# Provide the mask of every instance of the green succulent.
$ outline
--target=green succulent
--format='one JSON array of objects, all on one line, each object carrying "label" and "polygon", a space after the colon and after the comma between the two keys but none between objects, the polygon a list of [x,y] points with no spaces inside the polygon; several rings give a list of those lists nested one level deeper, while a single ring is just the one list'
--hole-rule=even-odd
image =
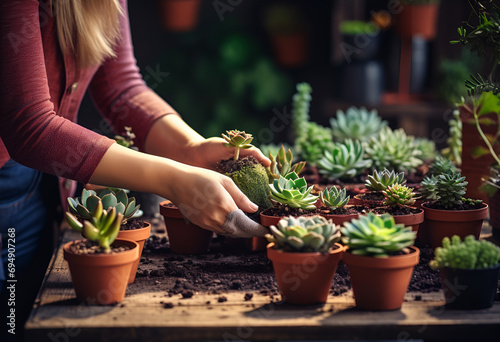
[{"label": "green succulent", "polygon": [[114,138],[116,142],[120,145],[134,150],[138,150],[138,149],[134,144],[134,140],[136,137],[134,133],[132,132],[132,128],[127,126],[124,127],[125,131],[122,135],[115,135]]},{"label": "green succulent", "polygon": [[346,139],[344,143],[337,143],[332,150],[326,150],[323,156],[318,163],[319,172],[335,179],[340,179],[344,180],[348,179],[352,179],[358,175],[362,174],[367,169],[371,166],[371,161],[367,159],[364,159],[364,149],[360,141],[354,141],[350,139]]},{"label": "green succulent", "polygon": [[402,207],[406,207],[414,205],[416,200],[421,197],[416,197],[414,191],[413,193],[413,188],[410,188],[404,185],[399,184],[395,183],[395,184],[389,186],[383,191],[384,197],[385,195],[384,205],[398,206]]},{"label": "green succulent", "polygon": [[466,186],[468,183],[460,173],[453,170],[449,170],[448,173],[441,174],[437,176],[425,177],[423,181],[420,184],[420,193],[428,200],[435,200],[444,207],[449,209],[462,202],[463,197],[466,192]]},{"label": "green succulent", "polygon": [[358,218],[360,219],[354,219],[349,222],[345,222],[344,226],[341,230],[343,243],[348,246],[352,254],[379,257],[386,257],[393,253],[401,251],[407,251],[407,247],[413,245],[416,237],[416,232],[413,232],[411,227],[405,227],[404,224],[396,224],[393,217],[388,213],[378,216],[373,213],[369,213]]},{"label": "green succulent", "polygon": [[383,127],[387,126],[387,121],[383,121],[379,115],[376,109],[369,111],[363,107],[359,108],[351,107],[346,110],[345,115],[342,110],[337,110],[335,118],[331,118],[330,121],[333,137],[338,141],[343,141],[347,139],[356,139],[362,141],[367,141],[371,136],[375,136]]},{"label": "green succulent", "polygon": [[276,156],[281,148],[281,146],[283,146],[285,150],[291,150],[293,155],[295,152],[291,146],[285,143],[276,144],[272,143],[268,143],[270,144],[263,144],[259,145],[259,149],[261,150],[264,155],[273,154],[271,155]]},{"label": "green succulent", "polygon": [[116,212],[123,215],[123,223],[126,223],[139,210],[140,206],[138,203],[136,206],[136,201],[134,197],[129,198],[126,192],[122,188],[116,192],[108,188],[102,191],[97,195],[96,191],[83,189],[81,197],[75,198],[68,197],[67,199],[69,212],[81,219],[85,220],[89,220],[93,217],[96,210],[99,210],[98,206],[101,201],[104,209],[109,211],[109,208],[116,208]]},{"label": "green succulent", "polygon": [[462,155],[462,122],[460,118],[459,110],[454,110],[453,113],[454,118],[449,120],[449,136],[446,141],[449,146],[444,149],[440,152],[448,159],[449,159],[458,165],[462,165],[461,153]]},{"label": "green succulent", "polygon": [[437,176],[437,175],[446,173],[450,170],[457,172],[458,170],[456,166],[451,160],[438,156],[430,166],[428,174],[431,175]]},{"label": "green succulent", "polygon": [[333,208],[343,208],[349,201],[351,196],[346,196],[346,191],[345,187],[340,190],[335,186],[331,186],[330,188],[326,188],[320,192],[320,198],[323,204],[328,207]]},{"label": "green succulent", "polygon": [[110,247],[118,235],[123,218],[122,214],[118,212],[116,208],[112,207],[108,210],[103,209],[103,202],[99,199],[91,218],[88,220],[83,220],[83,224],[75,215],[67,211],[65,214],[66,219],[71,227],[81,233],[83,237],[91,241],[98,242],[99,246],[107,252],[110,252]]},{"label": "green succulent", "polygon": [[437,155],[436,147],[434,141],[428,139],[426,138],[420,137],[414,139],[415,144],[417,149],[421,152],[419,158],[426,161],[428,160],[432,160],[436,158],[438,154]]},{"label": "green succulent", "polygon": [[248,134],[243,131],[235,130],[227,131],[225,132],[228,135],[222,134],[223,139],[226,141],[225,145],[229,147],[235,147],[234,160],[238,160],[239,154],[240,149],[248,149],[252,147],[251,143],[253,139],[252,135]]},{"label": "green succulent", "polygon": [[376,137],[371,137],[369,141],[366,145],[366,156],[373,161],[372,168],[379,170],[385,168],[394,170],[400,172],[411,172],[424,163],[420,157],[422,152],[418,149],[413,136],[408,136],[403,129],[392,130],[388,127],[384,127]]},{"label": "green succulent", "polygon": [[313,186],[308,187],[305,178],[299,178],[295,172],[291,172],[284,177],[282,175],[279,179],[275,179],[272,184],[269,184],[270,190],[270,198],[278,202],[288,205],[293,208],[300,208],[306,210],[312,210],[316,208],[315,203],[319,197],[311,194]]},{"label": "green succulent", "polygon": [[455,235],[450,238],[446,237],[442,239],[442,247],[437,247],[434,252],[434,259],[430,261],[431,268],[436,269],[447,267],[459,269],[476,269],[487,268],[495,266],[500,262],[500,247],[486,240],[476,240],[473,235],[468,235],[462,242],[459,236]]},{"label": "green succulent", "polygon": [[295,218],[290,216],[281,219],[276,226],[272,225],[270,227],[271,234],[266,234],[267,240],[275,244],[275,249],[282,250],[288,252],[319,252],[324,253],[328,252],[333,245],[340,240],[340,231],[332,221],[320,216],[299,217]]},{"label": "green succulent", "polygon": [[379,172],[375,169],[372,174],[368,176],[365,182],[365,187],[369,190],[375,192],[381,192],[385,190],[389,186],[395,184],[399,184],[403,185],[407,182],[404,178],[404,172],[395,173],[392,169],[391,171],[384,169],[383,171]]},{"label": "green succulent", "polygon": [[300,174],[301,171],[306,164],[307,163],[303,161],[293,164],[293,155],[291,150],[289,149],[285,152],[284,146],[282,145],[275,157],[269,152],[269,158],[271,161],[271,165],[267,168],[270,178],[270,183],[275,179],[279,179],[279,176],[286,176],[288,173],[293,172]]},{"label": "green succulent", "polygon": [[303,82],[296,85],[296,92],[292,98],[292,112],[293,128],[295,139],[301,140],[305,138],[307,134],[307,125],[310,119],[309,114],[310,107],[312,88],[307,82]]}]

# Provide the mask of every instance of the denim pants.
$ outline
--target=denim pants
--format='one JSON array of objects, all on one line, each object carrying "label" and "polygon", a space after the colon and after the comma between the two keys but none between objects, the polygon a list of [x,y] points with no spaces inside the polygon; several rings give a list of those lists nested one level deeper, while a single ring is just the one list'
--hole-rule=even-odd
[{"label": "denim pants", "polygon": [[[0,213],[1,255],[2,261],[0,264],[0,290],[7,276],[8,250],[9,244],[15,248],[15,276],[23,272],[32,261],[42,240],[42,232],[46,223],[46,219],[47,215],[41,189],[41,183],[42,173],[33,169],[23,166],[10,159],[0,170]],[[14,228],[14,238],[9,240],[9,228]]]}]

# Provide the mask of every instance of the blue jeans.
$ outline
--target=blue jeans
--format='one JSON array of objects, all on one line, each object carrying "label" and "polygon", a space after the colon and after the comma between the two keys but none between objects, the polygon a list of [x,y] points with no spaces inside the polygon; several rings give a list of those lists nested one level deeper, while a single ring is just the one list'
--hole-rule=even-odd
[{"label": "blue jeans", "polygon": [[[17,274],[22,273],[33,260],[41,241],[42,231],[46,223],[47,214],[42,195],[41,186],[42,173],[33,169],[23,166],[10,159],[0,170],[0,223],[1,243],[0,284],[0,292],[6,276],[8,258],[8,243],[15,246],[15,270],[17,279]],[[15,228],[15,241],[8,239],[8,228]]]}]

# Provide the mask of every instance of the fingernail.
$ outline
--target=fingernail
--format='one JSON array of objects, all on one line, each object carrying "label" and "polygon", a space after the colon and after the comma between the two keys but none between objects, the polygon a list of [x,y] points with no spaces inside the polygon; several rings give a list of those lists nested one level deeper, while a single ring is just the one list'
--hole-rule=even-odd
[{"label": "fingernail", "polygon": [[254,204],[256,203],[251,202],[250,208],[255,211],[259,210],[258,209],[258,205]]}]

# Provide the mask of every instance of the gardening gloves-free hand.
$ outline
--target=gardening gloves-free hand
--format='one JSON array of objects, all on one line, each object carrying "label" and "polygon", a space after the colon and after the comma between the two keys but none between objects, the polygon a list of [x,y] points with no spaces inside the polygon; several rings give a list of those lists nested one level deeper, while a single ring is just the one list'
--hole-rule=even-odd
[{"label": "gardening gloves-free hand", "polygon": [[257,223],[251,219],[240,209],[236,209],[228,214],[225,222],[221,228],[224,232],[224,235],[237,238],[248,238],[258,236],[263,236],[270,231],[265,227]]}]

